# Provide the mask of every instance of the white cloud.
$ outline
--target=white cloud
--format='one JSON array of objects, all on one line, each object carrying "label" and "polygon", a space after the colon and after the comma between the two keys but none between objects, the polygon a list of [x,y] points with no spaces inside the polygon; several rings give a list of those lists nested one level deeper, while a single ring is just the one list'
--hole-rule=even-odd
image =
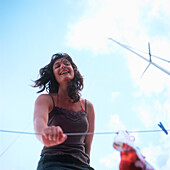
[{"label": "white cloud", "polygon": [[110,115],[110,120],[108,124],[110,128],[114,131],[119,130],[125,130],[125,126],[124,125],[121,121],[119,117],[119,115],[115,114],[114,115]]},{"label": "white cloud", "polygon": [[[151,38],[149,38],[146,33],[146,28],[142,25],[142,21],[150,18],[157,17],[161,17],[162,21],[165,17],[165,16],[169,17],[169,10],[167,7],[167,1],[158,1],[160,0],[154,1],[149,1],[137,0],[139,1],[131,0],[127,1],[123,0],[118,1],[114,0],[90,0],[86,2],[84,13],[77,22],[73,23],[69,23],[69,31],[67,37],[68,45],[74,48],[83,49],[89,49],[95,52],[100,53],[104,53],[108,52],[108,45],[107,40],[108,36],[112,36],[120,41],[121,40],[125,40],[132,43],[129,44],[134,44],[139,47],[144,43],[149,41],[147,40]],[[143,13],[148,17],[140,18]]]},{"label": "white cloud", "polygon": [[145,158],[150,164],[156,168],[155,166],[157,166],[157,163],[158,159],[157,161],[158,156],[161,156],[161,147],[159,146],[154,146],[156,145],[152,146],[152,145],[148,147],[142,149],[142,152],[145,157]]},{"label": "white cloud", "polygon": [[153,124],[151,123],[155,121],[153,120],[154,118],[154,113],[150,110],[149,109],[144,107],[140,107],[139,110],[139,116],[141,120],[144,124],[146,127],[152,127]]},{"label": "white cloud", "polygon": [[146,5],[144,6],[149,5],[151,6],[151,10],[149,14],[151,16],[157,17],[161,17],[161,15],[159,15],[161,11],[162,13],[162,10],[164,14],[169,15],[170,15],[169,6],[168,7],[169,1],[167,0],[161,0],[163,1],[157,0],[145,0],[146,3],[143,3]]},{"label": "white cloud", "polygon": [[[170,101],[168,96],[166,96],[167,94],[165,93],[165,97],[163,97],[162,98],[163,94],[158,95],[157,98],[152,97],[148,98],[147,97],[147,101],[141,101],[139,105],[135,106],[136,108],[136,112],[137,112],[139,117],[141,121],[145,126],[145,127],[150,128],[156,128],[152,125],[159,123],[161,121],[164,125],[165,127],[168,126],[168,125],[170,121],[170,108],[169,103]],[[147,102],[148,100],[148,104]]]},{"label": "white cloud", "polygon": [[[169,153],[170,149],[170,135],[168,134],[169,135],[164,135],[163,133],[163,137],[160,138],[160,142],[162,147],[161,153],[162,151],[165,156],[164,164],[160,167],[160,169],[165,170],[169,170],[170,164],[170,151]],[[159,155],[158,158],[159,160]]]},{"label": "white cloud", "polygon": [[103,53],[101,52],[107,53],[108,51],[106,44],[107,44],[107,40],[106,37],[108,36],[104,36],[101,31],[101,29],[102,29],[100,24],[99,21],[96,20],[92,18],[88,18],[83,20],[73,26],[70,26],[71,30],[70,34],[68,36],[68,42],[69,46],[71,46],[80,50],[83,49],[91,50],[92,48],[95,53]]},{"label": "white cloud", "polygon": [[150,144],[149,146],[142,149],[142,154],[147,158],[145,158],[155,169],[168,170],[169,170],[170,156],[169,149],[170,151],[170,146],[168,140],[168,136],[165,142],[157,141],[162,143],[159,145],[154,145]]},{"label": "white cloud", "polygon": [[[170,80],[168,75],[152,65],[149,66],[149,67],[142,77],[141,76],[148,64],[147,62],[141,59],[137,56],[133,54],[127,53],[128,59],[128,64],[133,82],[135,83],[134,85],[139,87],[140,92],[137,92],[141,94],[144,93],[148,95],[152,95],[150,94],[154,92],[159,93],[160,93],[165,89],[169,89]],[[152,46],[151,50],[153,54],[154,55],[158,56],[167,60],[170,60],[170,56],[167,55],[170,53],[169,49],[170,45],[170,42],[169,42],[165,40],[156,40],[152,45]],[[152,61],[160,66],[164,68],[170,72],[170,64],[160,60],[156,59],[153,57],[152,56]],[[147,56],[149,55],[144,55]]]},{"label": "white cloud", "polygon": [[169,158],[165,165],[160,168],[163,170],[169,170],[170,164],[170,158]]},{"label": "white cloud", "polygon": [[[153,129],[158,129],[162,130],[156,125],[161,121],[167,130],[168,129],[169,129],[170,116],[170,112],[169,101],[170,103],[169,94],[169,90],[163,90],[165,91],[160,94],[158,93],[146,99],[146,101],[140,101],[138,106],[136,106],[139,110],[137,111],[140,119],[144,125],[145,127]],[[167,170],[169,169],[170,157],[170,151],[169,153],[170,147],[170,140],[169,135],[164,135],[166,134],[162,131],[161,133],[154,133],[156,139],[156,135],[160,135],[160,137],[157,137],[157,140],[148,142],[151,143],[148,145],[144,138],[140,138],[141,142],[140,146],[144,143],[146,147],[140,149],[142,149],[142,153],[146,158],[147,161],[156,169]],[[140,96],[143,97],[145,96]]]},{"label": "white cloud", "polygon": [[120,96],[120,92],[112,92],[111,99],[112,104],[116,99],[116,98]]},{"label": "white cloud", "polygon": [[[154,26],[152,29],[152,24],[144,25],[142,24],[147,20],[151,21],[154,18],[158,18],[164,22],[169,28],[170,26],[166,20],[169,21],[170,17],[170,14],[168,6],[168,0],[158,1],[160,0],[147,0],[143,1],[141,0],[137,1],[133,0],[128,1],[122,0],[118,1],[110,0],[89,0],[86,4],[86,8],[84,14],[82,15],[77,23],[69,23],[69,31],[67,35],[67,45],[81,50],[84,49],[91,50],[95,53],[108,53],[112,51],[117,46],[107,39],[108,37],[112,37],[120,41],[135,47],[143,51],[148,52],[147,42],[151,41],[151,53],[170,60],[169,53],[170,53],[169,49],[170,43],[167,33],[164,37],[158,35],[155,37],[149,36],[147,32],[147,27],[151,28],[151,30],[154,30]],[[128,63],[131,74],[131,76],[135,86],[139,86],[141,92],[144,92],[149,95],[151,92],[155,92],[159,93],[169,86],[170,82],[167,75],[153,66],[150,66],[149,68],[142,78],[141,80],[140,77],[143,72],[148,64],[147,62],[134,55],[131,53],[127,53],[128,59]],[[169,65],[164,63],[162,67],[170,68]],[[158,59],[157,62],[159,64],[162,62]],[[142,14],[146,14],[144,18],[142,18]],[[145,55],[146,57],[149,55]]]},{"label": "white cloud", "polygon": [[[129,130],[127,129],[126,129],[125,125],[121,121],[118,114],[113,114],[115,115],[110,115],[110,121],[108,123],[109,128],[114,132],[118,132],[120,130]],[[135,141],[139,143],[140,142],[139,135],[136,133],[132,133],[134,134],[130,134],[130,136],[133,136],[135,140]],[[136,129],[137,132],[137,130],[138,130],[140,129]],[[135,129],[134,130],[132,131],[135,131]]]},{"label": "white cloud", "polygon": [[89,49],[96,53],[108,53],[109,49],[108,48],[108,42],[107,38],[111,36],[119,39],[127,37],[126,38],[130,37],[132,40],[136,35],[139,30],[141,31],[139,21],[139,11],[140,1],[133,1],[135,0],[126,1],[122,0],[118,1],[113,1],[109,0],[101,1],[95,0],[93,1],[87,1],[89,5],[86,9],[84,14],[77,23],[69,24],[70,31],[67,36],[68,41],[68,45],[74,48],[81,49]]},{"label": "white cloud", "polygon": [[119,164],[120,160],[120,152],[116,151],[113,151],[113,153],[108,155],[107,156],[100,159],[100,163],[103,164],[108,168],[113,168],[114,166],[114,169],[118,169]]}]

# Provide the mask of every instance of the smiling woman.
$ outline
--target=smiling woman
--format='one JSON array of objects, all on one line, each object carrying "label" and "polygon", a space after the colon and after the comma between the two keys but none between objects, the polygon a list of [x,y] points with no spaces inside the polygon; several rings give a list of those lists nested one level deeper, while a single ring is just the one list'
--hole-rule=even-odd
[{"label": "smiling woman", "polygon": [[63,169],[73,170],[77,169],[81,170],[90,169],[94,169],[89,165],[90,161],[90,153],[93,135],[66,136],[65,133],[81,133],[94,132],[94,111],[92,103],[87,100],[80,97],[80,92],[83,88],[83,78],[69,55],[65,53],[58,53],[53,55],[49,64],[44,67],[40,69],[40,78],[35,81],[35,85],[32,87],[40,87],[39,93],[45,90],[49,93],[47,94],[42,94],[37,98],[35,102],[34,117],[34,128],[36,133],[39,133],[43,135],[37,135],[37,137],[44,145],[38,165],[37,170],[46,170]]},{"label": "smiling woman", "polygon": [[38,93],[43,91],[46,89],[47,92],[50,93],[58,93],[59,86],[59,82],[56,80],[54,70],[58,68],[56,67],[60,67],[61,63],[61,62],[57,60],[64,60],[65,65],[70,64],[74,71],[74,77],[72,81],[68,84],[68,93],[69,97],[75,101],[75,102],[79,100],[80,96],[79,90],[80,92],[83,88],[83,78],[79,71],[78,71],[77,67],[70,56],[68,54],[64,53],[57,53],[52,56],[51,61],[49,64],[44,67],[40,69],[40,77],[39,79],[35,81],[35,85],[32,87],[40,87],[41,89]]}]

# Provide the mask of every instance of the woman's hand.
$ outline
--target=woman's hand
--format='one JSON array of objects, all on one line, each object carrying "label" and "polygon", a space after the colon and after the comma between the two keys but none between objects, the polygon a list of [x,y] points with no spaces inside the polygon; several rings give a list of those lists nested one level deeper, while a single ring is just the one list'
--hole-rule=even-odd
[{"label": "woman's hand", "polygon": [[45,146],[51,146],[58,145],[62,143],[67,139],[67,135],[63,134],[63,132],[61,128],[62,127],[56,126],[50,126],[48,127],[44,129],[43,128],[42,135],[42,141]]}]

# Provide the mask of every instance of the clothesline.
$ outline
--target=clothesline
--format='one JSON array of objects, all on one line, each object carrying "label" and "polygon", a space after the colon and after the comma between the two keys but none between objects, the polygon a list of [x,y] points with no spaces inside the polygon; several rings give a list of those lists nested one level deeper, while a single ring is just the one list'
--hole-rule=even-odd
[{"label": "clothesline", "polygon": [[[162,132],[162,131],[167,135],[168,135],[168,131],[170,131],[170,129],[166,130],[168,129],[165,129],[165,128],[161,122],[157,125],[162,129],[160,130],[139,130],[129,131],[125,130],[129,133],[147,133],[158,132]],[[99,135],[118,134],[119,132],[120,131],[115,132],[113,131],[111,132],[96,132],[80,133],[64,133],[68,136],[84,135]],[[12,134],[13,132],[13,134],[28,135],[42,135],[41,133],[37,133],[29,132],[20,131],[4,130],[0,129],[0,133],[8,133]],[[15,138],[13,142],[12,140],[12,143],[9,145],[8,146],[0,155],[1,158],[4,154],[5,154],[18,138]]]},{"label": "clothesline", "polygon": [[[86,133],[65,133],[65,135],[69,136],[84,135],[93,135],[91,134],[96,135],[103,135],[114,134],[118,134],[118,132],[90,132]],[[3,130],[0,130],[0,132],[5,133],[21,134],[28,135],[43,135],[40,133],[29,132],[19,131]],[[137,130],[131,131],[125,130],[129,133],[147,133],[158,132],[162,132],[162,130]],[[170,131],[170,129],[169,129],[165,131]]]}]

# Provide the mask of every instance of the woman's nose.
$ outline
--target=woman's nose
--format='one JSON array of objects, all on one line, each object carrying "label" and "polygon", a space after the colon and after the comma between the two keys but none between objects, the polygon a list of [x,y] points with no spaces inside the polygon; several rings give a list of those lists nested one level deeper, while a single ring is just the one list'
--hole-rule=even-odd
[{"label": "woman's nose", "polygon": [[65,68],[65,66],[62,62],[61,67],[61,68]]}]

